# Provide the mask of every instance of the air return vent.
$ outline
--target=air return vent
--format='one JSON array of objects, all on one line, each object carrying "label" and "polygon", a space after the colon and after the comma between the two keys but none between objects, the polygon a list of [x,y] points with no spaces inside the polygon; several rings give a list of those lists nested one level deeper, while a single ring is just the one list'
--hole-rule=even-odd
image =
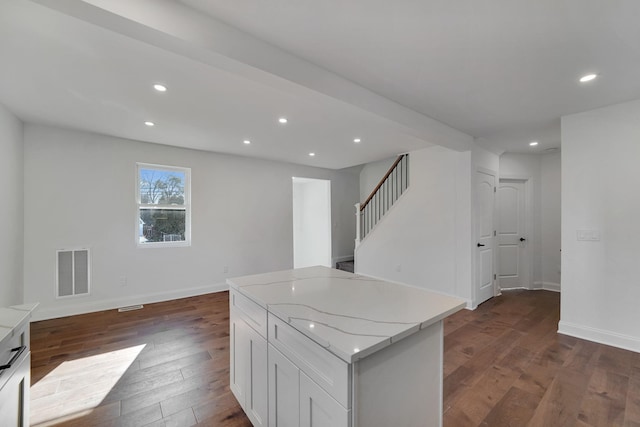
[{"label": "air return vent", "polygon": [[90,271],[89,266],[89,249],[76,249],[72,250],[57,250],[57,297],[63,297],[89,294]]}]

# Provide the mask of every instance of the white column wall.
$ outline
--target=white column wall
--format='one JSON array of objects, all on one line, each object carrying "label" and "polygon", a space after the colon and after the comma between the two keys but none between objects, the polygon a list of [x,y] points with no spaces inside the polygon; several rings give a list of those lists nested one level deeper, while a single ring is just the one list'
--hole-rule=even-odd
[{"label": "white column wall", "polygon": [[0,241],[0,307],[15,305],[22,302],[23,270],[23,157],[23,123],[0,103],[0,199],[2,206],[0,210],[0,224],[2,224],[2,237]]},{"label": "white column wall", "polygon": [[[640,199],[638,185],[640,181],[640,168],[638,164],[640,157],[640,100],[562,117],[562,288],[560,332],[640,352],[640,311],[637,306],[640,299],[640,283],[639,274],[640,246],[638,240],[640,233]],[[599,233],[599,241],[577,241],[579,229]]]},{"label": "white column wall", "polygon": [[[226,277],[291,268],[293,264],[292,209],[292,176],[299,176],[332,180],[333,257],[345,257],[352,254],[355,231],[353,204],[359,193],[358,174],[353,170],[337,171],[164,146],[45,126],[27,125],[25,129],[25,302],[41,301],[37,316],[41,318],[55,317],[140,303],[146,303],[224,289]],[[136,223],[135,187],[136,183],[136,162],[184,166],[192,169],[192,246],[179,248],[138,248],[135,243]],[[92,281],[90,296],[55,299],[55,249],[89,246],[92,252]],[[121,277],[126,277],[126,286],[119,285]]]},{"label": "white column wall", "polygon": [[410,187],[371,233],[364,239],[356,252],[356,269],[358,273],[415,286],[463,298],[471,304],[472,292],[471,288],[470,239],[471,232],[470,181],[471,157],[469,152],[456,152],[442,147],[436,146],[410,153]]},{"label": "white column wall", "polygon": [[561,290],[561,152],[541,155],[541,221],[541,279],[544,288],[555,290]]}]

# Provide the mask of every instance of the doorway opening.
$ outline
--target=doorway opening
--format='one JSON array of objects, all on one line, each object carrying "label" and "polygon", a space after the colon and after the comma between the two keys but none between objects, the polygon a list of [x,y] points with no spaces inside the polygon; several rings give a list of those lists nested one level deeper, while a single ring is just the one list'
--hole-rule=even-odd
[{"label": "doorway opening", "polygon": [[299,268],[319,265],[331,267],[331,180],[292,177],[293,189],[293,268]]}]

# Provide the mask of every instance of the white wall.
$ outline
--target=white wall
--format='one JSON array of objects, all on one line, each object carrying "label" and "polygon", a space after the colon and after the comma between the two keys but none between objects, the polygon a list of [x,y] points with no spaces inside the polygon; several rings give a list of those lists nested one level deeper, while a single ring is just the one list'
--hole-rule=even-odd
[{"label": "white wall", "polygon": [[363,166],[360,172],[360,195],[359,202],[363,203],[393,164],[398,157],[392,157],[383,160],[366,164]]},{"label": "white wall", "polygon": [[[638,164],[640,156],[640,100],[562,117],[562,287],[560,332],[640,352],[640,311],[637,306],[640,299],[640,246],[637,241],[640,236],[640,168]],[[577,230],[594,230],[600,233],[600,241],[577,241]]]},{"label": "white wall", "polygon": [[323,180],[293,177],[293,220],[294,268],[299,268],[320,265],[332,268],[331,245],[331,231],[330,202],[331,190],[329,181]]},{"label": "white wall", "polygon": [[442,147],[432,147],[410,153],[410,187],[377,226],[362,242],[356,253],[356,268],[359,273],[420,287],[464,298],[470,302],[472,297],[470,283],[470,237],[471,233],[470,202],[470,153],[453,151]]},{"label": "white wall", "polygon": [[22,303],[23,262],[23,123],[0,103],[0,198],[2,205],[0,212],[0,224],[2,224],[2,237],[0,241],[0,307]]},{"label": "white wall", "polygon": [[[37,125],[27,125],[25,129],[25,302],[41,301],[38,317],[45,318],[179,297],[223,288],[226,277],[290,268],[293,262],[292,223],[292,176],[298,176],[332,180],[333,256],[338,257],[351,255],[355,236],[353,205],[359,194],[358,175],[351,170],[337,171],[189,150]],[[190,167],[192,171],[192,246],[183,248],[137,248],[136,243],[135,162],[142,162]],[[90,296],[58,300],[54,298],[56,248],[88,247],[92,250],[92,291]],[[127,277],[127,286],[119,286],[120,277]],[[229,273],[222,273],[226,265]]]},{"label": "white wall", "polygon": [[532,289],[542,288],[552,290],[560,290],[560,219],[561,169],[560,160],[562,155],[558,152],[547,154],[529,154],[509,153],[503,154],[500,158],[500,178],[528,179],[527,190],[532,194],[527,194],[530,211],[533,234],[526,237],[530,243],[528,255],[532,264]]},{"label": "white wall", "polygon": [[541,261],[542,275],[541,279],[544,287],[560,290],[561,278],[561,152],[541,155]]}]

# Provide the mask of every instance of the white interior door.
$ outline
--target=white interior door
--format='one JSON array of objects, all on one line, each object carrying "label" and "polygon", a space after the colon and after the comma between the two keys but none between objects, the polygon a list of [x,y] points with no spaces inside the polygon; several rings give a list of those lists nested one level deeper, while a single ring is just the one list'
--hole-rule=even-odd
[{"label": "white interior door", "polygon": [[526,190],[525,181],[519,180],[500,180],[498,195],[498,213],[499,217],[498,242],[498,275],[501,288],[529,288],[529,267],[526,254],[528,246],[526,220]]},{"label": "white interior door", "polygon": [[476,294],[475,303],[479,304],[494,296],[494,261],[495,253],[494,249],[495,221],[495,189],[496,179],[495,174],[481,171],[476,171],[476,192],[477,196],[476,217],[476,233],[477,237],[476,250]]}]

